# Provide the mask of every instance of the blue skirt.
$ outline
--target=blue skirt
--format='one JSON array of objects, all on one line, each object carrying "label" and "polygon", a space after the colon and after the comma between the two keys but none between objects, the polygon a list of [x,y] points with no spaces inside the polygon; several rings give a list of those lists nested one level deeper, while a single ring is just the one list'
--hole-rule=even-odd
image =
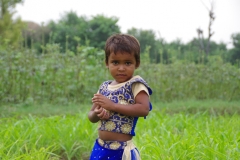
[{"label": "blue skirt", "polygon": [[[127,142],[109,141],[104,141],[100,139],[97,139],[95,142],[94,146],[91,153],[90,160],[122,160],[123,155],[124,151],[124,149],[127,145]],[[128,160],[138,160],[139,155],[137,148],[136,148],[130,151],[131,159]],[[136,151],[137,153],[138,155],[136,155]]]}]

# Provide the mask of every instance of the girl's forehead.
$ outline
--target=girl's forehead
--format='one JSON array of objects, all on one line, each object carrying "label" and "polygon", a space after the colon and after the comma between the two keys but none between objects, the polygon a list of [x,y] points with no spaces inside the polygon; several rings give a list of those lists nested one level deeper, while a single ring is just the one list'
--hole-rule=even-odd
[{"label": "girl's forehead", "polygon": [[131,52],[120,50],[116,50],[118,51],[111,51],[110,54],[133,54],[135,53]]},{"label": "girl's forehead", "polygon": [[125,52],[115,52],[117,53],[111,52],[109,58],[118,59],[135,59],[135,57],[133,53]]}]

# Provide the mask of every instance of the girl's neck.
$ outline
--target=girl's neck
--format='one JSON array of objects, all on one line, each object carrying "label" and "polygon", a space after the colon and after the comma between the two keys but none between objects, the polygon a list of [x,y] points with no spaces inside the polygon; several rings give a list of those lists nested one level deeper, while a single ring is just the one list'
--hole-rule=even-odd
[{"label": "girl's neck", "polygon": [[110,83],[111,85],[115,85],[128,82],[130,80],[135,76],[132,76],[129,80],[122,82],[118,82],[115,80],[114,80]]}]

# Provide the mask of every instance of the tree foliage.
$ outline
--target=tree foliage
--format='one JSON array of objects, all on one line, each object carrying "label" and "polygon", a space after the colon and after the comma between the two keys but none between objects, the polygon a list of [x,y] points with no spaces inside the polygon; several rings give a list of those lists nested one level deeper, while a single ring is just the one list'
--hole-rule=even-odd
[{"label": "tree foliage", "polygon": [[94,47],[101,48],[103,49],[106,40],[111,34],[120,32],[120,29],[118,25],[117,26],[118,19],[114,17],[107,18],[102,15],[98,15],[93,17],[89,20],[87,17],[81,16],[79,17],[75,12],[71,11],[72,12],[68,12],[63,15],[59,22],[57,22],[51,21],[48,25],[52,33],[52,37],[51,38],[52,42],[60,44],[62,48],[62,51],[66,51],[69,50],[75,52],[76,52],[78,46],[83,45],[89,45]]},{"label": "tree foliage", "polygon": [[141,50],[141,52],[144,52],[148,47],[150,60],[152,62],[156,62],[159,58],[159,54],[158,49],[156,45],[156,41],[157,42],[155,34],[153,30],[145,30],[133,28],[132,28],[128,30],[127,33],[135,36],[139,41],[141,45],[140,44]]},{"label": "tree foliage", "polygon": [[87,18],[82,16],[80,18],[75,12],[72,11],[65,13],[62,17],[59,22],[57,22],[51,21],[48,25],[49,28],[51,32],[50,43],[59,43],[62,49],[61,51],[64,52],[68,50],[70,50],[76,52],[77,46],[78,46],[80,42],[85,44],[87,42],[88,38],[87,32],[88,28]]},{"label": "tree foliage", "polygon": [[105,42],[109,36],[113,34],[114,33],[120,33],[120,28],[117,24],[118,20],[118,18],[114,17],[106,17],[102,15],[96,15],[98,16],[94,16],[89,22],[89,34],[90,42],[93,47],[102,48],[104,48]]},{"label": "tree foliage", "polygon": [[[80,53],[83,46],[91,46],[99,49],[103,49],[107,38],[114,33],[121,33],[120,28],[117,24],[119,18],[113,17],[106,17],[103,15],[97,15],[92,17],[78,16],[75,12],[71,11],[65,13],[60,19],[59,21],[51,21],[46,26],[37,24],[33,22],[27,22],[28,29],[24,30],[25,46],[33,48],[37,48],[38,52],[43,53],[47,50],[48,44],[56,44],[60,49],[61,53],[67,53],[76,54]],[[214,63],[214,61],[235,63],[239,62],[239,34],[232,35],[234,49],[228,50],[225,43],[218,43],[211,41],[209,37],[207,38],[202,37],[201,39],[197,38],[193,38],[190,42],[184,43],[179,39],[171,42],[167,42],[162,38],[157,38],[155,32],[152,30],[147,30],[132,28],[126,32],[135,36],[140,42],[142,56],[146,59],[143,61],[148,61],[152,63],[158,63],[169,64],[177,62],[191,62],[203,64],[210,63]],[[1,41],[8,42],[10,38],[13,44],[13,39],[17,41],[17,33],[21,33],[18,30],[12,27],[21,28],[17,25],[13,25],[14,21],[11,20],[11,14],[4,20],[0,20],[0,36],[5,38],[0,40]],[[207,44],[208,49],[208,55],[200,44]],[[7,32],[1,33],[5,28],[11,28],[15,32]]]},{"label": "tree foliage", "polygon": [[44,48],[45,43],[49,41],[50,31],[49,27],[43,25],[43,23],[40,25],[34,22],[30,21],[25,21],[27,22],[23,22],[26,24],[26,28],[24,28],[22,34],[23,32],[24,40],[24,46],[33,49],[34,49],[38,52],[41,53],[45,52],[44,51],[45,46]]},{"label": "tree foliage", "polygon": [[16,4],[21,3],[25,2],[23,1],[25,0],[0,0],[0,18],[1,18],[6,14],[9,12],[10,13],[12,13],[14,11]]},{"label": "tree foliage", "polygon": [[239,63],[240,65],[240,33],[235,33],[237,34],[232,34],[232,37],[231,35],[233,47],[230,51],[230,56],[231,54],[230,60],[233,64],[235,63]]},{"label": "tree foliage", "polygon": [[16,4],[18,3],[22,3],[24,1],[22,0],[1,0],[0,3],[0,44],[3,44],[2,47],[4,46],[19,47],[20,44],[21,46],[22,34],[21,32],[24,27],[24,23],[22,22],[20,18],[18,18],[15,20],[13,20],[14,10]]}]

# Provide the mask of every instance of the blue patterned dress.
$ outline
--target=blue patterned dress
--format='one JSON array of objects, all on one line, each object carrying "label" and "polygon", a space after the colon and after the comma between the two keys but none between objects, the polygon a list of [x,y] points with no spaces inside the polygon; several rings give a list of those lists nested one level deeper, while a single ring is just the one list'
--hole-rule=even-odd
[{"label": "blue patterned dress", "polygon": [[[90,160],[122,160],[123,154],[124,156],[126,152],[126,148],[128,148],[130,153],[129,153],[132,160],[136,160],[140,159],[139,153],[137,149],[133,144],[132,141],[123,142],[115,141],[104,141],[98,138],[96,141],[91,154]],[[134,96],[132,90],[132,83],[142,83],[148,90],[149,95],[152,95],[152,90],[144,80],[139,76],[135,76],[119,88],[115,90],[109,90],[108,85],[110,85],[112,81],[106,81],[100,86],[99,93],[107,97],[115,103],[124,104],[135,104]],[[122,114],[115,112],[110,112],[110,116],[108,120],[99,120],[99,130],[128,134],[134,136],[136,135],[134,131],[139,117],[126,116]],[[149,101],[149,111],[153,107]]]}]

